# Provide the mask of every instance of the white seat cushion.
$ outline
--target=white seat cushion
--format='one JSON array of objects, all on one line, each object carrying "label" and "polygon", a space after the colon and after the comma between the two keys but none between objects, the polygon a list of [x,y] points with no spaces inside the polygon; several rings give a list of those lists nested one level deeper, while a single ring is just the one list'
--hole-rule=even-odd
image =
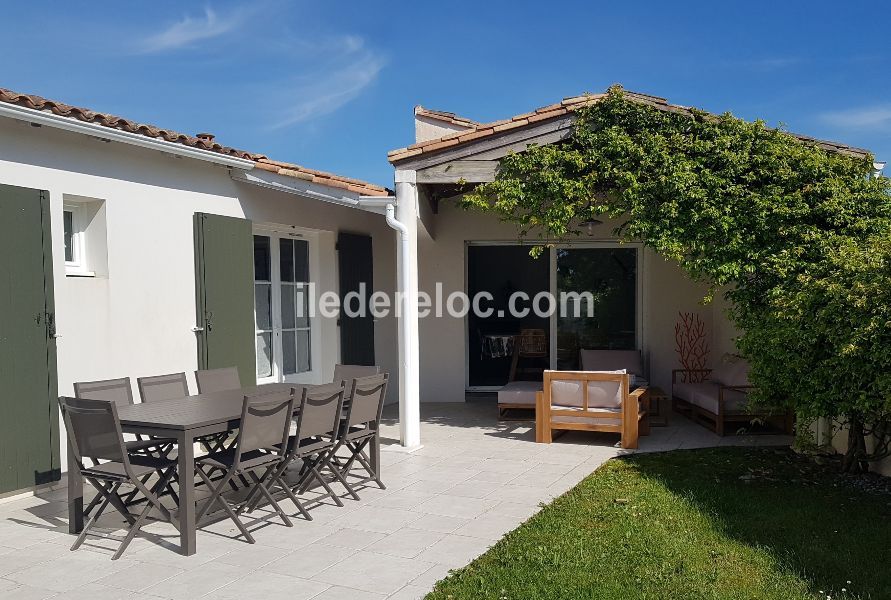
[{"label": "white seat cushion", "polygon": [[537,392],[543,390],[542,382],[528,381],[514,381],[507,384],[498,391],[498,404],[527,404],[531,407],[535,406]]},{"label": "white seat cushion", "polygon": [[[718,414],[719,402],[719,392],[720,386],[716,383],[708,381],[700,383],[681,383],[675,384],[673,391],[675,397],[697,406],[713,414]],[[724,389],[724,413],[740,413],[745,411],[746,393],[736,390]]]}]

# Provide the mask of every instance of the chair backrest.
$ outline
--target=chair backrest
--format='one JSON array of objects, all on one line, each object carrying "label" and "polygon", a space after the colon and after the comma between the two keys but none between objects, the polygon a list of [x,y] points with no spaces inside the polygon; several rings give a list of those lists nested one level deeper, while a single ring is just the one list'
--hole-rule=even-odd
[{"label": "chair backrest", "polygon": [[343,382],[339,382],[310,388],[304,388],[300,402],[295,435],[297,441],[316,436],[334,436],[338,429],[344,401],[345,391]]},{"label": "chair backrest", "polygon": [[111,400],[59,397],[59,403],[73,453],[80,466],[84,468],[83,459],[88,458],[94,461],[103,460],[113,461],[129,465],[115,402]]},{"label": "chair backrest", "polygon": [[637,350],[604,350],[580,349],[579,354],[579,363],[581,371],[607,371],[623,369],[627,372],[641,377],[645,376],[641,352]]},{"label": "chair backrest", "polygon": [[78,382],[74,383],[75,398],[82,398],[111,401],[120,406],[132,405],[134,402],[130,378],[127,377],[123,378],[86,382]]},{"label": "chair backrest", "polygon": [[188,386],[185,373],[179,373],[137,378],[137,382],[142,403],[143,402],[151,402],[184,398],[189,396]]},{"label": "chair backrest", "polygon": [[623,371],[559,371],[545,370],[544,375],[544,383],[543,387],[546,400],[553,408],[569,408],[586,410],[618,409],[622,408],[624,399],[628,396],[630,380],[630,376]]},{"label": "chair backrest", "polygon": [[294,390],[259,394],[255,394],[244,397],[242,414],[239,430],[238,438],[236,442],[237,461],[243,453],[261,449],[271,449],[279,445],[281,453],[286,452],[289,436],[291,420],[294,410]]},{"label": "chair backrest", "polygon": [[195,371],[195,375],[199,394],[209,393],[228,390],[241,389],[241,384],[237,367],[226,367],[222,368]]},{"label": "chair backrest", "polygon": [[540,357],[547,356],[549,344],[547,335],[544,329],[522,329],[520,333],[517,337],[516,346],[516,351],[520,356],[529,357]]},{"label": "chair backrest", "polygon": [[388,373],[354,379],[349,395],[349,407],[347,411],[347,424],[351,427],[356,425],[376,423],[380,421],[388,383]]},{"label": "chair backrest", "polygon": [[352,365],[335,364],[334,371],[333,383],[337,383],[344,382],[347,389],[351,387],[353,379],[363,377],[379,374],[381,370],[380,366]]}]

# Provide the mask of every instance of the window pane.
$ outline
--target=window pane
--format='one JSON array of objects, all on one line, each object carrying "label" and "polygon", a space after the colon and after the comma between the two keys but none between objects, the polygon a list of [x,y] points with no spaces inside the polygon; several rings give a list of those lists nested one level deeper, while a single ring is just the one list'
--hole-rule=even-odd
[{"label": "window pane", "polygon": [[256,336],[257,377],[268,377],[272,375],[272,368],[273,354],[271,333],[264,333]]},{"label": "window pane", "polygon": [[304,240],[294,240],[294,260],[295,276],[294,281],[301,282],[309,282],[308,248],[308,242]]},{"label": "window pane", "polygon": [[267,283],[255,283],[255,328],[259,330],[267,330],[271,329],[271,284]]},{"label": "window pane", "polygon": [[282,327],[285,329],[292,329],[296,326],[295,307],[294,286],[290,284],[281,284],[281,307]]},{"label": "window pane", "polygon": [[310,331],[306,330],[294,332],[296,333],[296,342],[297,366],[298,372],[306,372],[311,370],[310,339]]},{"label": "window pane", "polygon": [[285,375],[297,373],[297,359],[295,343],[295,331],[283,331],[282,336],[283,366],[283,371]]},{"label": "window pane", "polygon": [[294,241],[290,239],[280,239],[280,259],[281,281],[286,282],[294,282]]},{"label": "window pane", "polygon": [[558,316],[558,348],[572,348],[573,352],[566,352],[564,356],[558,355],[558,368],[571,370],[577,368],[578,349],[634,349],[636,345],[636,249],[577,248],[557,250],[557,281],[558,293],[573,292],[591,295],[579,302],[568,303],[566,316]]},{"label": "window pane", "polygon": [[270,238],[267,236],[254,235],[254,272],[255,280],[264,281],[270,281],[271,277],[270,268],[271,264],[270,251]]},{"label": "window pane", "polygon": [[309,307],[307,289],[301,286],[296,286],[296,318],[295,327],[310,327],[309,312]]},{"label": "window pane", "polygon": [[73,233],[74,235],[73,215],[73,211],[63,211],[64,231],[64,240],[65,262],[73,262],[75,259],[73,242],[74,244]]}]

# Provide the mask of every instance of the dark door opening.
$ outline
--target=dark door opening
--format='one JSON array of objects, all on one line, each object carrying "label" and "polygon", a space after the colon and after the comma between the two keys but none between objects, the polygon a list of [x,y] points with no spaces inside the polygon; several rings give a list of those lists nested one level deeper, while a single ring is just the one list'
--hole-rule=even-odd
[{"label": "dark door opening", "polygon": [[[528,315],[522,317],[512,316],[509,307],[509,299],[515,292],[525,292],[531,300],[538,292],[549,290],[549,262],[546,253],[538,258],[529,257],[529,246],[511,245],[470,245],[467,249],[468,273],[468,293],[472,300],[477,293],[487,292],[492,295],[492,302],[480,304],[482,309],[491,308],[494,312],[488,317],[477,316],[471,311],[468,315],[469,365],[468,380],[469,387],[500,387],[507,383],[510,375],[513,350],[512,338],[525,329],[539,329],[549,338],[549,319],[537,316],[530,310]],[[531,308],[532,304],[530,300],[516,303],[518,308]]]}]

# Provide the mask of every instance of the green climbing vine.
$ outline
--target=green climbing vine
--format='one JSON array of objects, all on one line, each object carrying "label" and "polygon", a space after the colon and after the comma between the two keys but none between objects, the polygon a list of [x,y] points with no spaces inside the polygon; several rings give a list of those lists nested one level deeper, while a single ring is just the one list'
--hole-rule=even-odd
[{"label": "green climbing vine", "polygon": [[[478,186],[463,196],[463,206],[495,213],[518,226],[521,235],[540,240],[533,254],[549,242],[579,235],[579,222],[605,215],[619,223],[615,232],[621,239],[640,240],[665,257],[676,260],[691,277],[722,290],[730,302],[729,316],[742,332],[736,344],[752,365],[753,401],[789,406],[805,417],[825,416],[847,420],[854,434],[845,463],[848,470],[866,469],[868,461],[888,455],[891,436],[891,187],[887,178],[873,176],[872,158],[831,152],[759,121],[747,122],[726,114],[718,116],[696,110],[660,108],[627,96],[616,86],[602,99],[579,108],[572,135],[559,144],[532,147],[501,159],[495,181]],[[863,440],[874,433],[877,444],[870,446]]]}]

